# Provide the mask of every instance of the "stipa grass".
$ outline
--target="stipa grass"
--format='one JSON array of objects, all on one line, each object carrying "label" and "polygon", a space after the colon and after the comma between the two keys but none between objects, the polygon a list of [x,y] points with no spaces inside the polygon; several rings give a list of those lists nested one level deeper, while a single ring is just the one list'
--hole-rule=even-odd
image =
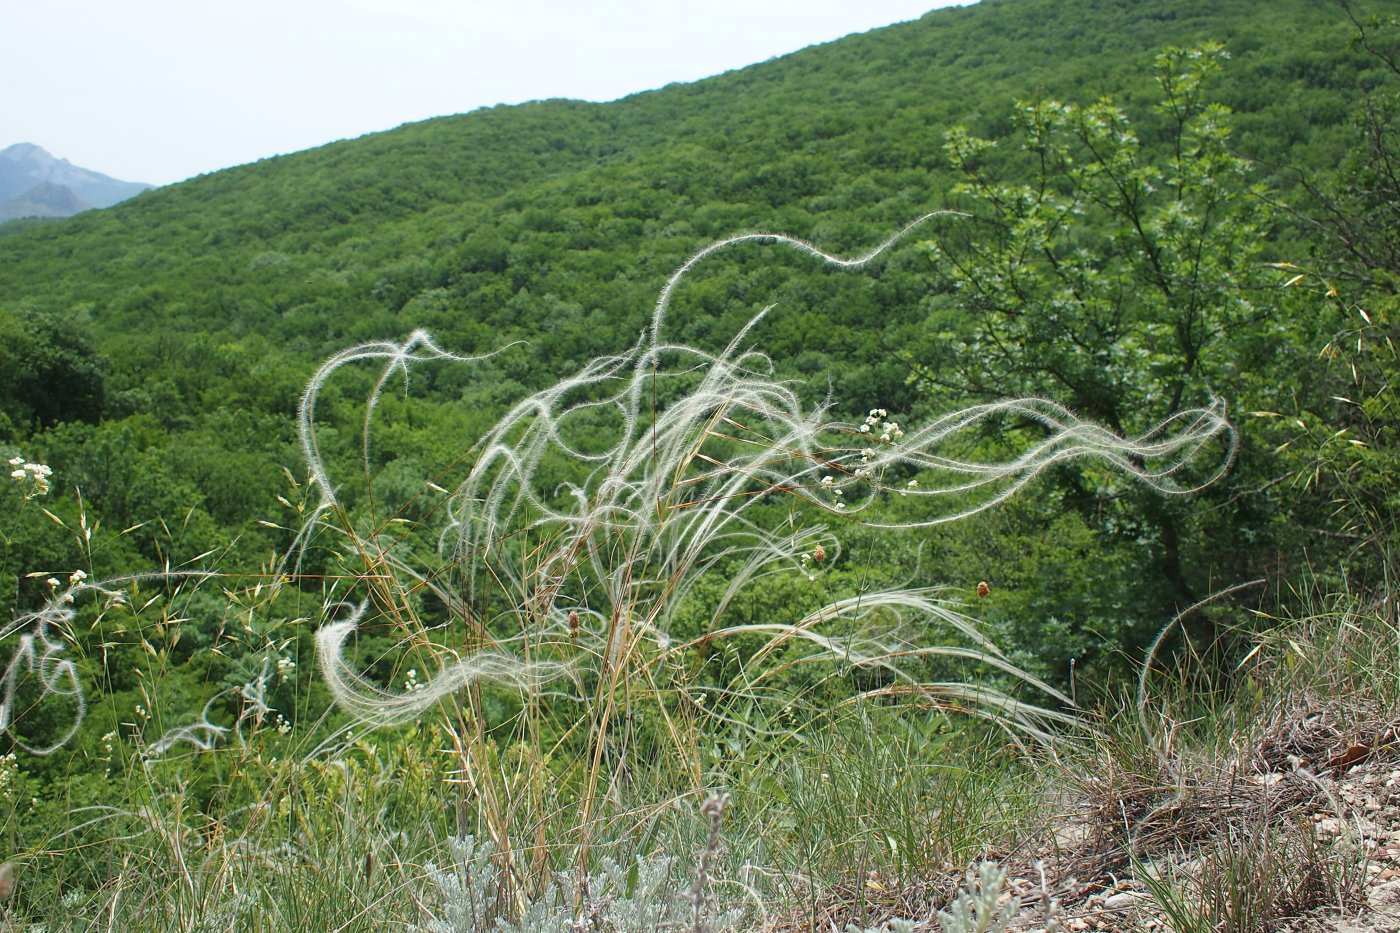
[{"label": "stipa grass", "polygon": [[[843,259],[786,236],[747,235],[716,243],[694,256],[665,284],[646,334],[630,351],[602,358],[519,402],[461,454],[462,478],[431,484],[416,507],[438,521],[363,525],[341,502],[346,483],[322,454],[320,408],[323,394],[342,370],[369,365],[375,374],[363,409],[361,474],[373,488],[372,432],[389,383],[427,365],[472,365],[419,331],[402,344],[370,343],[341,352],[316,372],[301,406],[301,442],[319,502],[302,534],[302,547],[326,540],[359,575],[316,635],[321,670],[337,704],[373,726],[405,722],[443,704],[478,831],[501,854],[516,883],[539,891],[550,858],[532,856],[530,869],[511,861],[553,816],[541,810],[561,772],[576,809],[567,839],[579,872],[588,871],[590,844],[609,821],[627,819],[626,792],[640,770],[659,769],[699,799],[706,791],[705,735],[743,725],[743,708],[791,701],[793,684],[812,684],[814,666],[869,673],[868,686],[846,694],[962,709],[1038,737],[1070,718],[1068,698],[1016,667],[934,586],[866,588],[736,625],[730,618],[736,599],[775,581],[810,578],[841,547],[828,522],[860,521],[898,532],[957,520],[1006,500],[1052,465],[1091,457],[1165,493],[1191,492],[1175,480],[1210,457],[1206,483],[1228,466],[1234,439],[1220,402],[1176,414],[1137,438],[1118,437],[1046,399],[1024,398],[973,406],[920,425],[901,425],[880,408],[861,423],[832,420],[827,402],[810,406],[748,342],[764,310],[717,352],[669,342],[663,333],[668,305],[689,271],[720,250],[758,243],[798,249],[824,263],[857,269],[894,243],[899,235],[862,257]],[[1006,420],[1037,427],[1038,433],[1008,460],[984,460],[968,453],[979,429]],[[923,677],[937,662],[960,667],[976,664],[1036,690],[1044,700],[1032,704],[985,683]],[[726,642],[740,646],[725,679],[696,678],[692,659],[723,650]],[[399,692],[369,672],[408,666],[431,673]],[[507,734],[524,772],[503,773],[488,748]],[[368,654],[355,643],[373,633],[391,636]],[[903,513],[882,506],[897,495],[912,501]],[[774,523],[774,502],[788,514]]]},{"label": "stipa grass", "polygon": [[[877,406],[859,421],[833,418],[829,399],[811,405],[749,344],[765,311],[716,352],[666,341],[666,307],[698,262],[724,249],[779,245],[840,266],[859,267],[895,241],[848,261],[787,237],[741,236],[704,250],[670,279],[639,342],[517,402],[428,485],[393,496],[377,445],[394,382],[431,368],[474,365],[424,334],[347,349],[319,368],[302,401],[300,427],[312,497],[290,558],[273,575],[287,593],[321,589],[326,604],[315,641],[319,675],[339,714],[355,719],[357,738],[315,724],[319,710],[300,709],[310,739],[294,734],[267,686],[284,672],[286,633],[269,631],[246,676],[209,692],[238,707],[227,723],[208,707],[144,711],[160,727],[125,729],[137,743],[123,800],[93,808],[57,845],[89,846],[103,832],[121,859],[89,899],[114,923],[266,923],[348,929],[431,921],[423,864],[456,865],[444,839],[474,837],[491,864],[491,916],[514,924],[549,910],[583,923],[594,877],[629,899],[659,851],[672,855],[664,874],[679,906],[744,901],[826,886],[849,862],[773,851],[826,835],[885,883],[977,854],[966,835],[938,834],[928,847],[896,820],[873,823],[850,807],[793,829],[790,808],[808,778],[782,769],[798,750],[867,809],[894,792],[933,812],[987,797],[974,780],[920,773],[892,782],[875,736],[869,751],[826,756],[812,745],[819,730],[895,706],[930,721],[951,710],[974,713],[997,727],[1044,738],[1075,721],[1069,700],[1016,667],[937,586],[879,584],[843,551],[839,527],[851,521],[896,534],[956,520],[1006,500],[1051,466],[1088,457],[1171,494],[1227,467],[1233,438],[1220,402],[1178,414],[1137,438],[1120,438],[1041,398],[973,406],[916,426]],[[67,610],[62,599],[4,629],[34,649],[14,663],[38,699],[80,700],[79,666],[63,667],[67,642],[48,635]],[[353,463],[332,450],[354,371],[369,369]],[[1001,460],[976,456],[982,428],[1014,420],[1023,445]],[[696,810],[713,790],[734,792],[724,838]],[[162,899],[143,880],[164,872],[178,881]],[[254,593],[232,610],[250,614],[274,595]],[[933,725],[910,754],[938,754]],[[186,783],[205,769],[217,775],[212,786]],[[744,827],[788,827],[789,840]],[[382,748],[359,725],[386,729]]]}]

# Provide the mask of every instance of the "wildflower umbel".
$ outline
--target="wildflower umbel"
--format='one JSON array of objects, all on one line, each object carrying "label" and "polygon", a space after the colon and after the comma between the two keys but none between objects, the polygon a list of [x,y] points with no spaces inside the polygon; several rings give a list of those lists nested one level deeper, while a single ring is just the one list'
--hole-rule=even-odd
[{"label": "wildflower umbel", "polygon": [[22,456],[15,456],[8,461],[11,468],[10,477],[23,487],[26,500],[46,495],[50,489],[51,468],[44,464],[26,461]]},{"label": "wildflower umbel", "polygon": [[18,766],[16,756],[12,751],[4,756],[0,756],[0,800],[11,800],[14,794],[14,787],[18,774]]},{"label": "wildflower umbel", "polygon": [[861,426],[861,432],[877,437],[881,444],[890,444],[904,438],[904,432],[897,421],[888,420],[889,414],[887,410],[882,408],[871,409],[866,420]]}]

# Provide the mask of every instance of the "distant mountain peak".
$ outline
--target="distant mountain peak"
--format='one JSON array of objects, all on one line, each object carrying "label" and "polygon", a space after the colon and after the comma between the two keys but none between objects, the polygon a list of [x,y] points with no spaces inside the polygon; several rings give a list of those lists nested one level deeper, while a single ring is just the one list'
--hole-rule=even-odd
[{"label": "distant mountain peak", "polygon": [[0,158],[5,158],[15,161],[21,161],[31,159],[46,159],[52,162],[55,158],[42,147],[32,143],[23,142],[13,144],[0,150]]},{"label": "distant mountain peak", "polygon": [[41,146],[28,142],[19,142],[0,149],[0,221],[26,216],[67,216],[92,207],[107,207],[134,196],[151,187],[143,183],[122,181],[97,172],[74,165],[66,159],[56,157]]}]

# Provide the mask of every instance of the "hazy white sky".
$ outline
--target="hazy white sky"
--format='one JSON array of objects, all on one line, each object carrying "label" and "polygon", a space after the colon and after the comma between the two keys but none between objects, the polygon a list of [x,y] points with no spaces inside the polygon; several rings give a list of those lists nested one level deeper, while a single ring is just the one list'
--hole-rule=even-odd
[{"label": "hazy white sky", "polygon": [[0,0],[0,146],[31,141],[74,163],[126,180],[164,184],[193,175],[440,115],[549,97],[607,100],[678,81],[691,81],[857,32],[916,18],[931,9],[965,0],[514,0]]}]

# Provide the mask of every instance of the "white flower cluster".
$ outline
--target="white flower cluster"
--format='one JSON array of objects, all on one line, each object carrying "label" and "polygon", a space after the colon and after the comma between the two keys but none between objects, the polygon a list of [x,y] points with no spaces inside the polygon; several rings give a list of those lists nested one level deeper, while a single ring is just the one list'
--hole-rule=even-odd
[{"label": "white flower cluster", "polygon": [[0,800],[8,800],[12,798],[18,770],[16,755],[12,752],[0,757]]},{"label": "white flower cluster", "polygon": [[22,484],[25,488],[26,499],[44,495],[49,492],[50,484],[49,478],[52,474],[51,468],[47,465],[25,461],[20,455],[8,460],[9,465],[13,468],[10,474],[11,478]]},{"label": "white flower cluster", "polygon": [[844,494],[843,490],[835,485],[835,479],[829,475],[822,475],[819,480],[821,488],[830,493],[835,499],[835,508],[838,510],[843,510],[847,507],[845,502],[841,498]]},{"label": "white flower cluster", "polygon": [[296,667],[296,662],[291,658],[279,656],[275,666],[279,684],[284,683],[294,674]]},{"label": "white flower cluster", "polygon": [[[83,585],[88,575],[85,571],[79,569],[72,572],[68,578],[68,585],[61,593],[57,592],[62,584],[56,577],[48,577],[45,581],[57,602],[63,604],[70,604],[74,602],[74,594],[79,591],[88,588]],[[122,599],[121,594],[113,594],[108,603],[120,603]]]},{"label": "white flower cluster", "polygon": [[[881,408],[871,409],[865,421],[860,427],[860,433],[878,441],[879,444],[891,445],[904,437],[904,432],[897,421],[889,420],[888,410]],[[868,448],[861,451],[861,463],[869,464],[874,458],[874,448]],[[869,469],[863,471],[864,476],[869,477]],[[863,474],[858,472],[857,477]]]},{"label": "white flower cluster", "polygon": [[870,410],[868,417],[860,429],[861,433],[877,436],[880,442],[886,444],[891,444],[903,437],[904,433],[897,421],[888,420],[888,410],[880,408]]}]

